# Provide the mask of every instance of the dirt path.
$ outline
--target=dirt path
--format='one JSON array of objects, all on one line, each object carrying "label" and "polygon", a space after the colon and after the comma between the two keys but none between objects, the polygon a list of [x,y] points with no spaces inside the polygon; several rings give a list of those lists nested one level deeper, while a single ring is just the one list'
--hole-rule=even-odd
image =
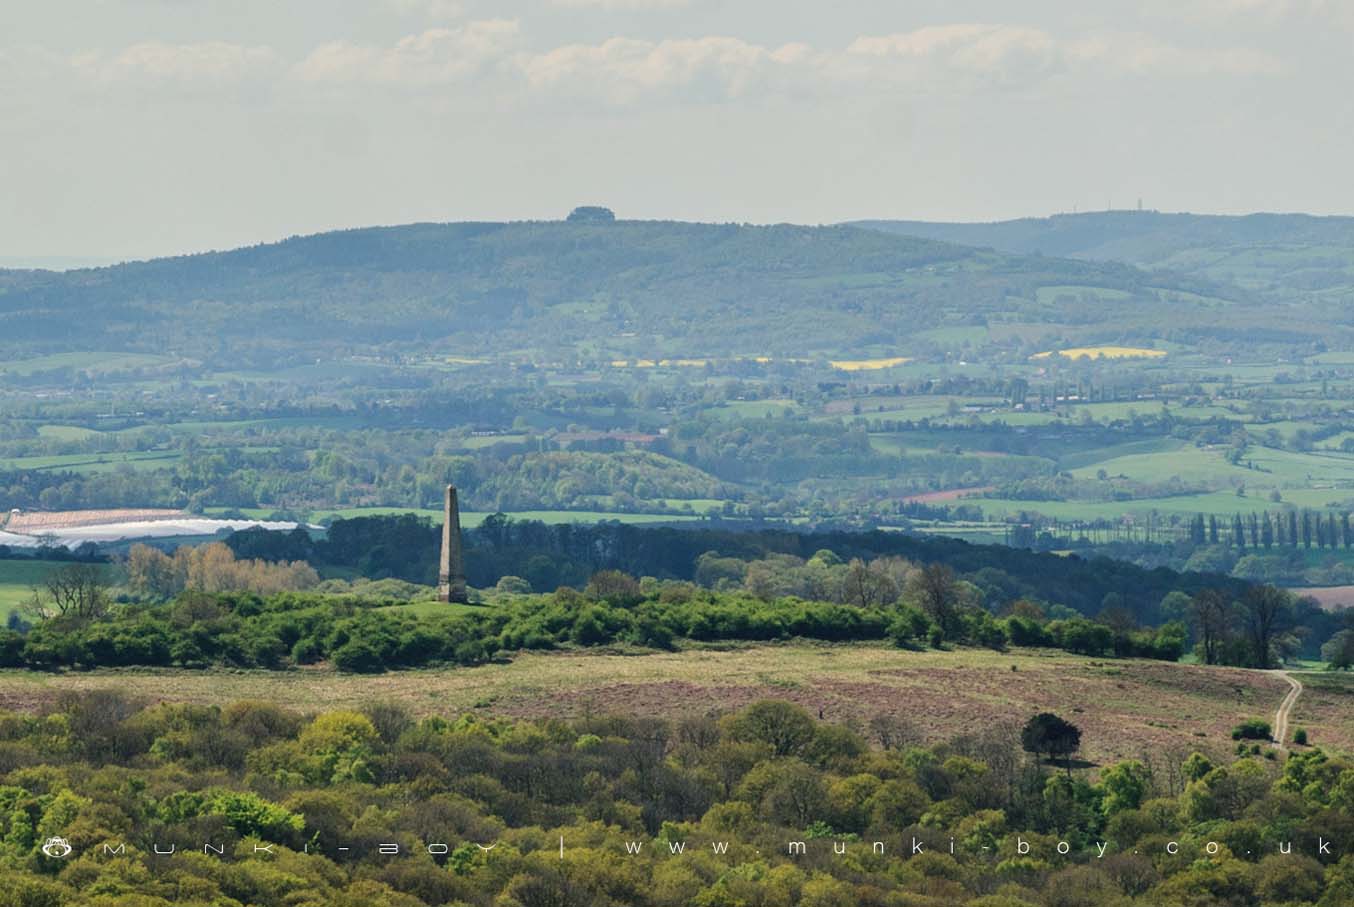
[{"label": "dirt path", "polygon": [[1273,731],[1274,746],[1281,748],[1286,748],[1289,738],[1289,725],[1291,713],[1296,702],[1303,690],[1303,684],[1288,673],[1283,671],[1276,672],[1291,684],[1291,689],[1282,701],[1276,713]]}]

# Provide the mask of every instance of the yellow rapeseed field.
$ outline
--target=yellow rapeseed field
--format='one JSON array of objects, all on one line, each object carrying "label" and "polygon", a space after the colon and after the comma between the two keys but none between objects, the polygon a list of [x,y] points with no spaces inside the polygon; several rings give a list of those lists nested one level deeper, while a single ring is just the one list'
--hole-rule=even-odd
[{"label": "yellow rapeseed field", "polygon": [[1160,358],[1167,355],[1165,351],[1152,349],[1117,346],[1098,346],[1096,347],[1084,347],[1042,352],[1030,357],[1034,359],[1048,359],[1055,355],[1071,359],[1092,358],[1105,358],[1109,359],[1130,358]]},{"label": "yellow rapeseed field", "polygon": [[834,360],[829,362],[833,368],[844,371],[860,371],[884,369],[904,364],[912,360],[907,357],[891,357],[885,358],[854,360]]},{"label": "yellow rapeseed field", "polygon": [[710,361],[706,359],[691,359],[681,358],[679,359],[663,359],[659,360],[647,359],[638,359],[634,360],[618,359],[610,361],[611,366],[617,368],[633,367],[640,368],[652,368],[657,366],[666,367],[703,367]]}]

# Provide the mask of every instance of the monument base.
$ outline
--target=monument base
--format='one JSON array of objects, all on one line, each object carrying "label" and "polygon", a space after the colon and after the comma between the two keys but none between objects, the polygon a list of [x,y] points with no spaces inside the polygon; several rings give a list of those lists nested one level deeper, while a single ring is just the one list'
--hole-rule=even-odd
[{"label": "monument base", "polygon": [[451,603],[468,604],[468,594],[464,585],[454,586],[446,584],[439,584],[437,595],[438,601],[445,603]]}]

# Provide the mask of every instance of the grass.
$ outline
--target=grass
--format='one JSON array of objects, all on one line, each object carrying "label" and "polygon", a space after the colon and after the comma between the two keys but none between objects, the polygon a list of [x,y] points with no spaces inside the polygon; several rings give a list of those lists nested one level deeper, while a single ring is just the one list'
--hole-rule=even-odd
[{"label": "grass", "polygon": [[[1223,446],[1200,447],[1166,439],[1155,439],[1068,454],[1058,465],[1082,480],[1095,478],[1101,470],[1113,477],[1123,476],[1142,483],[1161,483],[1176,477],[1185,482],[1215,486],[1227,482],[1243,485],[1248,493],[1243,497],[1226,488],[1211,492],[1123,501],[1025,501],[1013,499],[985,499],[977,502],[989,518],[999,518],[1024,510],[1066,520],[1116,519],[1125,516],[1142,517],[1153,511],[1163,515],[1200,513],[1222,515],[1274,509],[1278,506],[1267,498],[1271,489],[1279,489],[1284,502],[1304,508],[1325,508],[1354,497],[1354,456],[1328,451],[1305,453],[1253,445],[1247,448],[1240,464],[1229,463]],[[871,438],[877,449],[892,451],[889,441]]]},{"label": "grass", "polygon": [[486,613],[487,606],[450,603],[446,603],[434,600],[427,600],[389,606],[381,610],[421,617],[444,616],[467,616]]},{"label": "grass", "polygon": [[1263,447],[1252,447],[1247,449],[1245,459],[1252,461],[1259,468],[1266,471],[1270,482],[1280,484],[1309,485],[1313,483],[1343,483],[1347,489],[1354,489],[1354,456],[1328,452],[1306,453]]},{"label": "grass", "polygon": [[[1149,450],[1086,463],[1072,470],[1075,476],[1092,477],[1102,468],[1112,476],[1123,475],[1144,482],[1162,481],[1177,476],[1186,481],[1209,481],[1237,480],[1251,490],[1276,488],[1287,489],[1295,487],[1326,493],[1325,501],[1354,495],[1354,455],[1330,452],[1305,453],[1254,445],[1248,447],[1237,466],[1225,460],[1226,449],[1222,446],[1200,447],[1180,444],[1172,449]],[[1314,485],[1327,485],[1324,489]]]},{"label": "grass", "polygon": [[756,419],[780,415],[786,411],[797,412],[800,406],[793,398],[774,399],[745,401],[732,401],[706,411],[711,417],[725,419]]},{"label": "grass", "polygon": [[134,470],[149,470],[163,468],[182,458],[182,453],[167,451],[130,451],[126,452],[40,456],[0,459],[0,469],[19,470],[44,470],[67,471],[84,474],[114,471],[124,467]]},{"label": "grass", "polygon": [[101,436],[102,432],[79,426],[48,424],[40,426],[37,430],[39,437],[64,441],[79,441]]},{"label": "grass", "polygon": [[[1308,729],[1310,745],[1351,750],[1349,715],[1354,714],[1354,674],[1321,671],[1304,671],[1295,675],[1305,687],[1295,706],[1289,723],[1292,728],[1302,727]],[[1332,717],[1337,719],[1336,727],[1331,727]]]},{"label": "grass", "polygon": [[0,560],[0,622],[6,620],[13,611],[29,599],[32,594],[32,587],[41,583],[51,571],[63,565],[62,562],[38,560],[27,558]]},{"label": "grass", "polygon": [[686,499],[670,498],[659,501],[660,505],[676,508],[683,508],[689,505],[694,513],[705,515],[722,511],[726,503],[725,499],[699,498]]},{"label": "grass", "polygon": [[1089,297],[1100,300],[1121,300],[1130,298],[1131,294],[1125,291],[1116,289],[1079,285],[1055,285],[1039,287],[1036,291],[1036,297],[1039,303],[1046,305],[1055,302],[1060,298],[1070,296],[1079,299],[1083,297]]},{"label": "grass", "polygon": [[1058,460],[1058,467],[1063,470],[1073,470],[1100,464],[1108,460],[1126,456],[1168,452],[1176,450],[1185,443],[1174,439],[1164,438],[1154,438],[1113,445],[1103,446],[1088,450],[1081,450],[1066,454]]},{"label": "grass", "polygon": [[1182,445],[1172,449],[1128,454],[1092,463],[1072,470],[1074,476],[1093,479],[1101,468],[1111,476],[1123,476],[1143,482],[1161,482],[1177,476],[1184,481],[1224,480],[1235,477],[1243,482],[1264,480],[1264,476],[1229,463],[1224,457],[1225,451],[1222,447],[1197,447],[1190,445]]},{"label": "grass", "polygon": [[966,342],[977,344],[986,340],[990,334],[986,326],[953,326],[951,327],[935,328],[915,333],[914,337],[919,340],[923,340],[940,345],[960,346]]},{"label": "grass", "polygon": [[10,613],[20,607],[31,595],[31,583],[0,581],[0,619],[8,619]]},{"label": "grass", "polygon": [[[1051,709],[1082,728],[1085,754],[1098,764],[1150,753],[1158,759],[1199,749],[1221,756],[1231,749],[1230,728],[1248,717],[1271,716],[1289,687],[1282,678],[1262,672],[1138,661],[1105,661],[1034,649],[1003,653],[981,650],[908,652],[879,645],[786,644],[720,647],[645,654],[630,650],[523,654],[504,664],[359,676],[318,669],[277,672],[258,671],[108,670],[63,674],[0,671],[0,703],[10,708],[37,708],[63,690],[91,690],[115,685],[131,695],[205,703],[261,698],[303,711],[350,707],[381,699],[401,701],[417,715],[481,712],[522,717],[562,717],[614,713],[677,717],[731,710],[763,697],[787,698],[830,721],[861,721],[885,713],[911,722],[930,740],[950,739]],[[1309,711],[1298,710],[1298,722],[1325,746],[1354,748],[1354,730],[1338,707],[1314,700]]]},{"label": "grass", "polygon": [[965,502],[981,507],[987,519],[997,519],[1024,511],[1034,512],[1061,520],[1115,520],[1125,516],[1134,517],[1142,526],[1142,518],[1153,512],[1166,517],[1173,515],[1189,517],[1199,513],[1230,517],[1239,512],[1243,514],[1275,509],[1276,505],[1259,496],[1240,498],[1230,491],[1204,493],[1123,501],[1039,501],[993,498],[972,499]]},{"label": "grass", "polygon": [[1174,419],[1193,421],[1205,421],[1219,418],[1232,419],[1241,418],[1238,414],[1224,407],[1200,405],[1187,406],[1173,405],[1163,408],[1161,401],[1151,400],[1079,403],[1070,408],[1071,416],[1075,419],[1081,418],[1083,413],[1089,412],[1094,420],[1103,423],[1131,419],[1135,413],[1144,417],[1153,416],[1167,410]]},{"label": "grass", "polygon": [[38,372],[66,368],[97,374],[103,374],[171,363],[175,361],[172,357],[149,354],[110,352],[76,352],[56,354],[9,362],[0,365],[0,374],[5,372],[25,377]]},{"label": "grass", "polygon": [[22,558],[0,560],[0,610],[5,610],[28,596],[31,586],[41,582],[51,570],[59,566],[59,562]]}]

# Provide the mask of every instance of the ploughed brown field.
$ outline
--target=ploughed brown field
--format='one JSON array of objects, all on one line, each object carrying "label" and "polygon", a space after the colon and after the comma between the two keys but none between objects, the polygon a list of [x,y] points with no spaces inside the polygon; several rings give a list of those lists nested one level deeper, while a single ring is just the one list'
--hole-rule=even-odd
[{"label": "ploughed brown field", "polygon": [[[508,663],[358,676],[321,668],[283,672],[256,671],[108,670],[60,674],[0,670],[0,708],[32,711],[47,707],[61,691],[112,688],[156,700],[224,703],[241,699],[266,699],[303,712],[349,707],[377,700],[399,700],[417,715],[478,713],[537,718],[614,714],[678,717],[723,713],[764,697],[790,700],[827,721],[865,723],[880,715],[902,719],[927,741],[943,741],[1005,723],[1018,725],[1038,711],[1055,711],[1083,730],[1083,756],[1098,763],[1150,755],[1156,760],[1197,750],[1220,754],[1231,749],[1230,729],[1246,718],[1270,720],[1290,687],[1282,676],[1268,672],[1133,660],[1110,661],[1039,650],[1000,653],[984,650],[910,652],[878,646],[793,643],[642,654],[615,651],[524,654]],[[1309,683],[1293,715],[1293,727],[1306,727],[1313,744],[1354,751],[1354,682],[1328,675],[1301,675],[1322,682],[1318,689]]]},{"label": "ploughed brown field", "polygon": [[182,518],[185,514],[182,510],[162,509],[108,509],[102,510],[58,511],[44,512],[22,512],[9,515],[4,527],[7,531],[23,534],[34,534],[56,530],[116,523]]},{"label": "ploughed brown field", "polygon": [[916,494],[903,498],[904,502],[910,503],[931,504],[948,502],[958,500],[966,496],[982,494],[994,490],[996,486],[976,486],[974,487],[959,488]]},{"label": "ploughed brown field", "polygon": [[1295,594],[1316,599],[1325,610],[1336,610],[1350,607],[1354,607],[1354,585],[1294,588],[1290,590]]}]

